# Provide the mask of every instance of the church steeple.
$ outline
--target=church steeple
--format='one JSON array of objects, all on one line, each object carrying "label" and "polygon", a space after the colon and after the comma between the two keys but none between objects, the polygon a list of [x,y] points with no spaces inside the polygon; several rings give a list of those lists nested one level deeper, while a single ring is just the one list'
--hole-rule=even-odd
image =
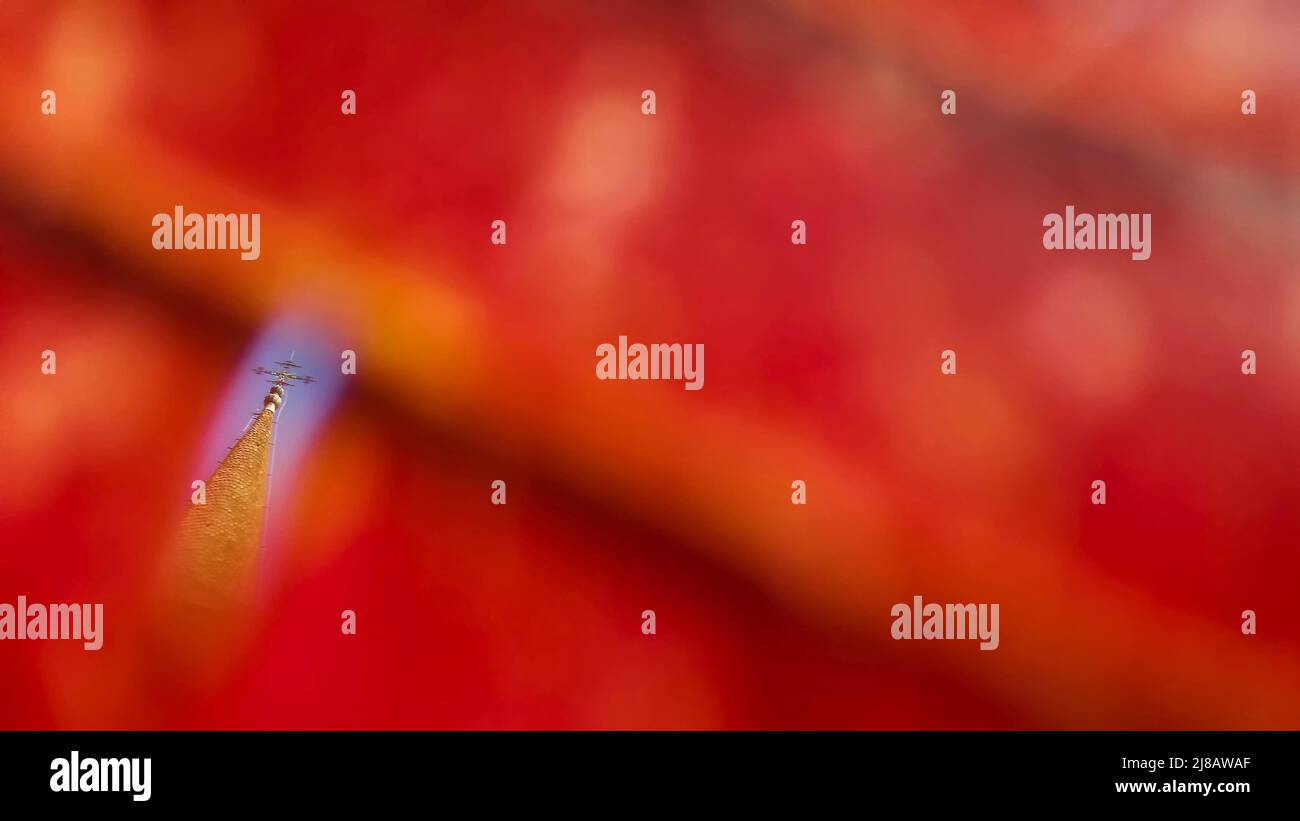
[{"label": "church steeple", "polygon": [[[182,519],[171,571],[163,582],[167,604],[171,652],[178,661],[198,655],[216,663],[247,621],[248,607],[253,597],[266,501],[273,427],[277,413],[284,405],[288,386],[313,383],[314,378],[297,372],[301,365],[291,359],[275,363],[275,368],[255,367],[254,372],[268,377],[271,386],[263,399],[262,408],[206,481],[204,504],[192,504]],[[194,643],[206,645],[203,651]]]},{"label": "church steeple", "polygon": [[218,607],[229,598],[241,598],[251,587],[255,573],[265,504],[272,429],[276,412],[283,407],[287,387],[296,383],[310,384],[315,378],[297,373],[301,366],[292,359],[275,363],[274,369],[258,367],[253,372],[270,377],[271,386],[263,400],[263,407],[207,481],[206,504],[193,506],[187,513],[181,528],[185,581],[194,595],[194,605],[201,607]]}]

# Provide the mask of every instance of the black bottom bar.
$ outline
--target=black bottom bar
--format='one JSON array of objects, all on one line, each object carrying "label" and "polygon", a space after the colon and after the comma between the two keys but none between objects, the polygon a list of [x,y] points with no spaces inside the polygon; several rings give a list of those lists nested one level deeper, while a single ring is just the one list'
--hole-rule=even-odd
[{"label": "black bottom bar", "polygon": [[[13,801],[66,809],[147,811],[159,808],[246,809],[266,806],[334,810],[344,806],[385,808],[447,806],[449,801],[468,801],[474,809],[521,801],[535,808],[588,806],[616,813],[635,807],[760,806],[882,808],[894,800],[922,806],[938,801],[975,807],[1046,806],[1075,803],[1182,807],[1194,801],[1217,810],[1233,810],[1249,803],[1294,801],[1300,737],[1296,732],[1036,732],[700,733],[237,732],[13,732],[0,735],[0,786],[6,805]],[[79,777],[76,791],[70,790],[74,754]],[[142,798],[146,757],[148,761],[148,800]]]}]

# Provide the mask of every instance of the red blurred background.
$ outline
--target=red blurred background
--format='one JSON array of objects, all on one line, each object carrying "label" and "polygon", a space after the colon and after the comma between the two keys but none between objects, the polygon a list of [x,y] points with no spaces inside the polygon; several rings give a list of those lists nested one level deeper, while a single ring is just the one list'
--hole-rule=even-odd
[{"label": "red blurred background", "polygon": [[[7,3],[0,17],[0,600],[105,602],[105,649],[88,654],[75,642],[0,643],[0,727],[11,728],[1300,728],[1299,552],[1300,289],[1296,224],[1300,216],[1300,12],[1290,3],[555,3]],[[305,459],[276,529],[282,563],[268,580],[257,632],[223,685],[200,696],[155,700],[139,611],[184,507],[215,405],[258,334],[289,310],[358,351],[358,372]],[[1080,211],[1152,212],[1152,258],[1043,251],[1041,219],[1070,203]],[[706,344],[706,387],[596,381],[594,349],[618,337]],[[261,212],[262,256],[152,250],[150,216],[180,203],[190,210]],[[912,599],[1001,603],[1001,644],[891,641],[889,607]],[[958,351],[959,376],[940,376],[939,351]],[[491,220],[508,220],[508,246],[489,244]],[[40,351],[58,351],[58,377],[40,375]],[[958,115],[939,115],[941,90],[958,91]],[[809,245],[790,245],[791,220],[808,222]],[[1108,505],[1089,504],[1091,480],[1107,480]],[[341,90],[357,90],[357,116],[340,115]],[[358,613],[358,636],[340,635],[341,610]],[[1258,351],[1259,374],[1240,374],[1242,349]],[[808,482],[808,506],[790,505],[792,480]],[[1259,635],[1241,635],[1242,610],[1258,612]],[[44,88],[57,90],[58,115],[40,115]],[[1240,114],[1242,89],[1258,93],[1258,115]],[[488,503],[496,478],[509,485],[508,506]],[[657,610],[658,635],[641,635],[642,610]],[[656,116],[640,114],[642,89],[657,92]]]}]

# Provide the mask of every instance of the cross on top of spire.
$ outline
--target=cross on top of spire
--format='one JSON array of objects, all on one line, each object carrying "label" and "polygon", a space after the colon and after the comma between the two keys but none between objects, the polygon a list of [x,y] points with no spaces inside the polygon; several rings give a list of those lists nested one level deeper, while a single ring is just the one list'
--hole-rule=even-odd
[{"label": "cross on top of spire", "polygon": [[275,368],[268,369],[260,366],[253,369],[254,373],[271,377],[267,380],[272,386],[264,399],[264,409],[274,412],[283,405],[285,397],[285,387],[298,383],[309,384],[316,380],[313,376],[302,374],[295,372],[303,366],[294,361],[292,353],[288,360],[274,362]]},{"label": "cross on top of spire", "polygon": [[296,369],[303,367],[291,359],[286,361],[278,361],[274,363],[279,368],[271,369],[260,367],[254,368],[252,372],[272,377],[268,382],[280,385],[288,385],[297,382],[309,384],[315,381],[315,377],[296,373]]}]

